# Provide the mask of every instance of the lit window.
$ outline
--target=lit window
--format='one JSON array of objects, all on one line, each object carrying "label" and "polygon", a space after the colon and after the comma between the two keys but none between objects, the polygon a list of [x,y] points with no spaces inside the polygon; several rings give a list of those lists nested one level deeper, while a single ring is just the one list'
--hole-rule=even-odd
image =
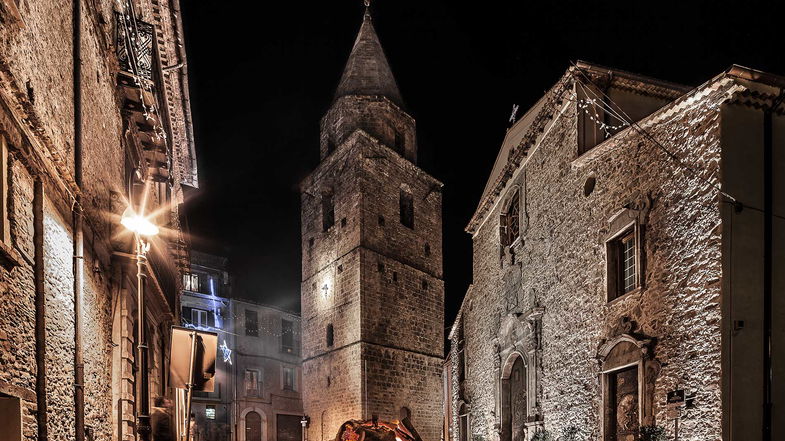
[{"label": "lit window", "polygon": [[206,419],[213,420],[215,420],[216,414],[216,409],[215,405],[207,405],[205,411],[205,415]]},{"label": "lit window", "polygon": [[295,391],[295,369],[290,367],[283,367],[283,389],[288,390]]},{"label": "lit window", "polygon": [[183,275],[183,281],[184,289],[190,291],[195,292],[199,292],[199,278],[198,274],[188,273]]}]

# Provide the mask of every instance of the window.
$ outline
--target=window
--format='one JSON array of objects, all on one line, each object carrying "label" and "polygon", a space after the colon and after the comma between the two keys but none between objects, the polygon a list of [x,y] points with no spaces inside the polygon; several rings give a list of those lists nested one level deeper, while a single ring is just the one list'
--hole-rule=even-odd
[{"label": "window", "polygon": [[281,352],[288,353],[294,353],[294,335],[293,322],[288,320],[282,319],[281,324]]},{"label": "window", "polygon": [[283,367],[283,389],[292,391],[296,390],[295,387],[295,369],[291,367]]},{"label": "window", "polygon": [[326,332],[326,343],[327,347],[332,347],[334,344],[334,327],[331,323],[327,325]]},{"label": "window", "polygon": [[215,420],[216,416],[216,409],[215,405],[206,405],[205,412],[205,418],[209,420]]},{"label": "window", "polygon": [[195,292],[199,292],[199,278],[198,274],[188,273],[183,275],[183,279],[184,289],[190,291]]},{"label": "window", "polygon": [[260,372],[257,370],[246,370],[244,378],[245,392],[245,396],[255,397],[260,395],[259,384],[260,376]]},{"label": "window", "polygon": [[506,247],[512,245],[515,240],[520,236],[520,204],[519,193],[517,190],[510,200],[507,208],[500,218],[500,238],[502,246]]},{"label": "window", "polygon": [[638,246],[635,226],[633,225],[624,230],[614,238],[607,242],[608,274],[608,301],[613,300],[633,291],[639,287]]},{"label": "window", "polygon": [[330,194],[325,194],[322,198],[322,211],[323,231],[326,232],[334,225],[335,221],[334,207],[333,196]]},{"label": "window", "polygon": [[250,336],[259,337],[258,319],[258,315],[256,311],[250,310],[245,310],[245,335]]},{"label": "window", "polygon": [[212,326],[208,322],[208,311],[195,308],[191,310],[191,323],[198,327],[205,327]]},{"label": "window", "polygon": [[413,196],[408,190],[400,189],[400,223],[409,228],[414,228],[414,213]]},{"label": "window", "polygon": [[400,154],[403,155],[405,151],[405,139],[404,137],[399,131],[395,130],[394,133],[394,150]]}]

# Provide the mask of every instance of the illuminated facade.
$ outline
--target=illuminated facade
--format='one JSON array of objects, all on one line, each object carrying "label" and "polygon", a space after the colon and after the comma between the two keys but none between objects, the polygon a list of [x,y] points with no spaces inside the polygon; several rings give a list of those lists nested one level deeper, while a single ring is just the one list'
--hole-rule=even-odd
[{"label": "illuminated facade", "polygon": [[[524,441],[544,431],[559,439],[617,441],[636,440],[642,432],[663,430],[669,439],[762,440],[766,389],[773,397],[772,439],[784,438],[785,356],[782,320],[769,321],[774,338],[766,345],[767,317],[783,317],[785,304],[771,295],[785,289],[785,279],[770,269],[785,267],[785,225],[778,213],[785,211],[785,184],[781,171],[785,162],[785,113],[781,107],[785,78],[735,66],[694,89],[617,70],[579,62],[509,129],[479,204],[467,228],[473,239],[473,279],[451,331],[451,440]],[[766,360],[772,367],[772,382],[765,382]]]},{"label": "illuminated facade", "polygon": [[[29,3],[11,0],[0,0],[0,289],[0,418],[3,440],[135,440],[142,385],[137,347],[147,347],[150,404],[157,395],[172,395],[167,383],[169,329],[179,322],[178,299],[188,246],[180,224],[184,186],[197,186],[195,147],[191,133],[187,65],[178,1],[140,0]],[[120,215],[130,206],[138,212],[143,202],[163,232],[150,241],[145,289],[145,343],[138,340],[136,268],[133,235],[120,226]]]},{"label": "illuminated facade", "polygon": [[196,441],[301,441],[301,422],[302,414],[300,356],[300,318],[298,314],[240,298],[232,293],[232,280],[226,258],[192,250],[190,270],[184,276],[184,289],[181,299],[182,326],[217,332],[219,345],[216,366],[215,390],[211,392],[196,392],[193,399]]},{"label": "illuminated facade", "polygon": [[417,167],[417,146],[415,121],[407,112],[367,11],[331,106],[321,121],[321,164],[301,183],[302,237],[303,397],[305,415],[310,419],[307,440],[324,441],[334,438],[341,424],[350,419],[371,419],[374,415],[384,420],[396,420],[408,415],[424,441],[439,441],[442,429],[441,378],[443,350],[443,313],[441,183]]}]

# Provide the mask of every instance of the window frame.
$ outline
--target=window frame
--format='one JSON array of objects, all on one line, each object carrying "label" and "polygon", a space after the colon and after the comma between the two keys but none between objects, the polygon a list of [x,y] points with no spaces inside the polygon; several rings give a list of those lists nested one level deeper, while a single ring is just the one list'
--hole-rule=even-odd
[{"label": "window frame", "polygon": [[[261,371],[258,369],[250,369],[246,368],[244,376],[244,388],[246,397],[262,397],[262,391],[260,387],[261,382]],[[248,388],[249,382],[248,383],[249,374],[255,385],[255,388]]]},{"label": "window frame", "polygon": [[[631,294],[639,292],[644,288],[645,274],[645,242],[644,237],[645,225],[639,220],[644,214],[640,211],[629,209],[623,209],[610,220],[610,232],[605,241],[606,279],[606,301],[610,303]],[[634,241],[634,285],[628,289],[625,287],[624,268],[623,264],[624,250],[623,243],[625,239]]]},{"label": "window frame", "polygon": [[[280,348],[280,352],[288,354],[294,354],[295,352],[294,323],[294,321],[285,318],[281,318],[281,327]],[[290,340],[290,345],[284,345],[284,335],[286,332],[284,324],[289,323],[288,330]]]},{"label": "window frame", "polygon": [[520,189],[515,189],[507,201],[505,208],[500,217],[500,242],[503,248],[509,247],[515,244],[521,238],[521,206]]},{"label": "window frame", "polygon": [[[245,309],[244,322],[245,334],[246,336],[259,337],[259,322],[258,311],[253,310]],[[249,318],[254,316],[253,322],[255,322],[255,328],[254,332],[250,332],[250,328],[249,323],[250,323]]]},{"label": "window frame", "polygon": [[[287,366],[282,366],[282,377],[281,386],[282,390],[286,391],[290,391],[297,392],[297,372],[295,367]],[[291,382],[287,384],[287,372],[291,372]]]}]

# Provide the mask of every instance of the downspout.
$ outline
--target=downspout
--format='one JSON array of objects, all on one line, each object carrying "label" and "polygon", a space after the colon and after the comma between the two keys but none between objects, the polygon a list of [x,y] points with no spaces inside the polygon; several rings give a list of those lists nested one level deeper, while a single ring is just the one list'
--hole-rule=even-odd
[{"label": "downspout", "polygon": [[780,95],[775,99],[771,107],[764,112],[763,141],[763,179],[764,183],[763,196],[764,201],[763,264],[763,310],[764,314],[763,327],[763,380],[763,441],[772,441],[772,419],[773,395],[772,386],[773,382],[772,373],[772,331],[773,259],[773,131],[773,116],[785,97],[785,91],[781,91]]},{"label": "downspout", "polygon": [[83,269],[83,216],[81,203],[82,175],[82,92],[81,27],[81,0],[73,0],[73,80],[74,168],[74,177],[77,188],[72,210],[73,236],[73,278],[74,316],[74,357],[75,379],[74,395],[75,409],[75,441],[84,441],[85,437],[84,404],[84,367],[82,339]]},{"label": "downspout", "polygon": [[36,320],[35,324],[36,360],[36,386],[37,408],[36,417],[38,429],[38,441],[48,441],[47,414],[47,404],[46,385],[47,381],[46,360],[46,303],[44,261],[43,253],[44,249],[43,193],[43,184],[39,176],[34,182],[33,211],[34,276],[35,298],[35,308]]}]

